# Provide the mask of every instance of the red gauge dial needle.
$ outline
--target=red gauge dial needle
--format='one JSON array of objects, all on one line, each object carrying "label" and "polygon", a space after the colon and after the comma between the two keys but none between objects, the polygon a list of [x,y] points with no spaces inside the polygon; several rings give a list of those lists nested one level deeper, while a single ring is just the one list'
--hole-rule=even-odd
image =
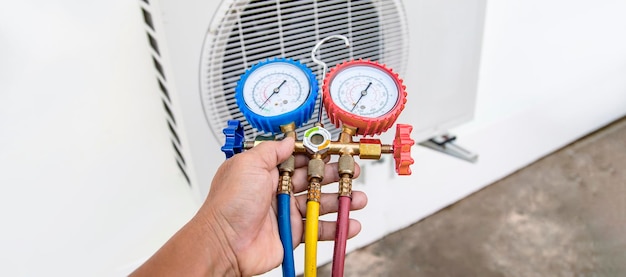
[{"label": "red gauge dial needle", "polygon": [[353,107],[350,112],[351,112],[355,109],[357,105],[364,96],[367,95],[367,91],[371,85],[372,83],[373,82],[369,82],[368,86],[362,91],[361,90],[361,94],[359,98],[355,104],[354,103]]}]

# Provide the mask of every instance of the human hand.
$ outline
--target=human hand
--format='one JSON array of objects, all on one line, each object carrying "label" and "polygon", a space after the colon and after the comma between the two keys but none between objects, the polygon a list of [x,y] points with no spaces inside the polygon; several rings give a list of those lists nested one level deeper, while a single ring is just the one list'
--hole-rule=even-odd
[{"label": "human hand", "polygon": [[[264,273],[278,266],[282,262],[283,250],[279,236],[276,215],[276,192],[278,181],[278,171],[277,166],[292,154],[294,143],[293,139],[287,138],[280,142],[264,142],[255,147],[228,160],[219,168],[213,180],[209,194],[204,204],[192,221],[201,222],[214,234],[206,234],[218,237],[224,255],[223,263],[230,263],[229,268],[237,275],[247,276]],[[303,241],[304,224],[303,219],[306,214],[306,204],[307,198],[306,193],[291,198],[291,223],[294,247]],[[294,195],[307,190],[307,168],[308,158],[303,155],[296,155],[296,169],[292,177]],[[320,202],[320,215],[337,212],[338,206],[336,193],[322,194]],[[333,240],[337,223],[320,221],[319,240]],[[325,168],[325,177],[322,184],[338,182],[337,163],[328,163]],[[362,192],[354,191],[352,196],[351,211],[365,207],[368,198]],[[359,221],[351,220],[349,226],[349,237],[354,237],[361,229]],[[355,171],[355,179],[359,174],[358,164]]]},{"label": "human hand", "polygon": [[[277,166],[291,155],[294,147],[294,140],[290,137],[280,142],[267,141],[241,154],[236,155],[222,164],[215,175],[207,199],[196,215],[148,260],[134,272],[131,276],[249,276],[264,273],[278,266],[282,262],[283,250],[279,236],[276,212],[276,193],[278,182],[278,171]],[[303,219],[306,215],[306,194],[291,197],[291,223],[294,246],[303,241]],[[295,161],[296,169],[292,177],[294,194],[307,191],[307,157],[297,155]],[[322,194],[320,202],[320,215],[337,212],[338,208],[337,193]],[[333,240],[336,228],[336,222],[319,222],[319,240]],[[338,182],[337,163],[330,163],[325,166],[325,177],[322,184]],[[351,210],[356,210],[365,207],[367,200],[365,193],[353,191],[352,197]],[[350,220],[348,236],[353,238],[360,230],[360,223],[355,220]],[[355,169],[355,179],[359,174],[358,164]]]}]

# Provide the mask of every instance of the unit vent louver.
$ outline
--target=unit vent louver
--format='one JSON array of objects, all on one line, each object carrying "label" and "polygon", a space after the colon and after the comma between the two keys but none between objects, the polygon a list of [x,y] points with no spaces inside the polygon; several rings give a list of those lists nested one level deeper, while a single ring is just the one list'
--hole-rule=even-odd
[{"label": "unit vent louver", "polygon": [[182,144],[179,137],[176,125],[175,115],[172,113],[171,104],[171,100],[167,88],[167,84],[164,69],[160,60],[160,54],[157,41],[154,39],[156,31],[150,11],[149,1],[144,0],[141,8],[148,40],[149,45],[153,51],[152,54],[153,65],[157,72],[157,80],[161,94],[161,98],[166,115],[166,120],[170,133],[170,137],[176,158],[176,163],[188,185],[192,186],[188,175],[185,160],[179,148],[182,148]]},{"label": "unit vent louver", "polygon": [[[218,141],[223,141],[222,131],[228,119],[237,119],[242,121],[247,139],[253,139],[257,134],[239,111],[234,98],[234,90],[239,77],[252,65],[267,58],[277,57],[292,58],[306,64],[317,76],[321,87],[323,69],[311,61],[310,51],[320,39],[332,35],[340,34],[348,37],[353,46],[347,49],[342,41],[330,41],[322,46],[319,53],[321,59],[330,67],[349,59],[368,59],[384,63],[400,74],[404,74],[408,43],[406,22],[399,2],[390,0],[384,1],[246,1],[224,1],[219,11],[227,11],[222,15],[216,15],[209,28],[204,42],[202,56],[200,63],[200,84],[202,101],[205,115],[213,133]],[[317,106],[313,118],[306,125],[298,129],[299,134],[311,127],[317,117]],[[334,135],[339,132],[326,118],[323,123]]]}]

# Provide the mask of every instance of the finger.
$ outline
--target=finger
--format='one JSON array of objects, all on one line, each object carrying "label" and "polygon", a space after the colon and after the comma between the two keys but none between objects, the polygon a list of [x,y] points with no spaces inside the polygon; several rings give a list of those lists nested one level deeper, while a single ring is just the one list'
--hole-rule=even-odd
[{"label": "finger", "polygon": [[[338,193],[322,193],[320,200],[320,216],[330,213],[336,213],[338,210]],[[364,208],[367,204],[368,199],[365,193],[360,191],[352,191],[352,200],[350,204],[350,211],[359,210]],[[303,218],[306,214],[306,209],[307,195],[299,195],[295,196],[296,206]]]},{"label": "finger", "polygon": [[[304,228],[305,226],[303,221],[303,217],[299,211],[302,209],[301,206],[302,206],[292,195],[291,200],[291,206],[290,204],[291,211],[290,218],[291,222],[292,234],[292,241],[294,249],[299,245],[301,237],[304,232]],[[303,205],[306,206],[306,203]]]},{"label": "finger", "polygon": [[[319,221],[319,225],[318,238],[319,241],[330,241],[335,239],[336,226],[336,222],[332,221]],[[348,229],[348,239],[356,236],[361,230],[361,225],[359,221],[354,219],[350,219]],[[304,233],[301,238],[301,243],[304,242]]]},{"label": "finger", "polygon": [[331,157],[330,155],[326,155],[323,159],[324,163],[328,163],[330,161]]},{"label": "finger", "polygon": [[260,159],[261,164],[265,169],[270,170],[274,169],[277,165],[284,161],[293,153],[294,143],[294,139],[289,137],[281,141],[265,141],[249,150],[235,156],[249,160],[250,164],[258,164]]},{"label": "finger", "polygon": [[295,157],[295,168],[307,167],[305,166],[307,166],[310,159],[307,155],[303,154],[296,154]]},{"label": "finger", "polygon": [[[305,167],[301,167],[295,169],[292,179],[293,189],[294,193],[298,193],[307,190],[308,184],[308,169]],[[321,183],[323,185],[336,182],[339,180],[338,167],[338,163],[330,163],[325,166],[325,170],[324,177]],[[360,174],[360,166],[355,162],[355,170],[354,174],[353,179],[356,179]]]}]

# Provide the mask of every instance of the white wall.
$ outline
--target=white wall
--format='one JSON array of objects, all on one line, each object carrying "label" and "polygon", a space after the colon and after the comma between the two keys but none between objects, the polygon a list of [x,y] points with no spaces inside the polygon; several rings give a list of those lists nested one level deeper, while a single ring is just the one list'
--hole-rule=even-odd
[{"label": "white wall", "polygon": [[0,276],[112,276],[131,263],[153,251],[194,213],[194,204],[185,184],[179,181],[163,112],[147,47],[140,11],[136,1],[15,1],[3,4],[0,13],[0,225]]},{"label": "white wall", "polygon": [[[155,250],[193,214],[195,207],[191,196],[178,176],[147,48],[137,2],[123,0],[91,2],[65,0],[54,3],[46,1],[14,1],[0,9],[0,213],[0,276],[71,275],[108,276],[122,274]],[[527,164],[626,113],[626,16],[626,1],[510,1],[488,2],[476,117],[474,121],[455,130],[461,144],[481,154],[478,164],[470,164],[418,147],[414,147],[416,184],[399,188],[407,199],[398,202],[397,196],[378,192],[389,188],[371,188],[370,206],[354,215],[364,222],[363,233],[348,245],[353,248],[366,244],[389,232],[407,225]],[[401,214],[378,215],[381,206],[395,204]],[[389,219],[385,224],[368,220],[381,216]],[[323,244],[319,252],[333,252],[329,244]]]}]

